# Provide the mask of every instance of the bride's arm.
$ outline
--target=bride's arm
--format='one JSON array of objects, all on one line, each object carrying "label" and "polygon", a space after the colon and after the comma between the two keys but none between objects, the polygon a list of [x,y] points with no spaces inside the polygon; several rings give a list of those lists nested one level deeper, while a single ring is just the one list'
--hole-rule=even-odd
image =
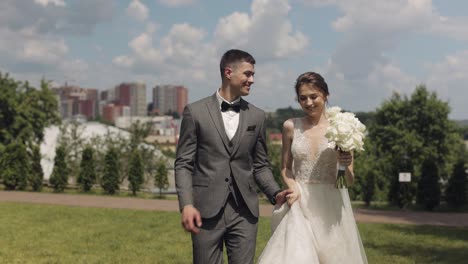
[{"label": "bride's arm", "polygon": [[290,119],[285,121],[283,125],[282,142],[282,157],[281,162],[282,160],[281,175],[283,180],[288,187],[289,190],[293,192],[287,195],[287,200],[290,207],[298,198],[299,200],[300,194],[298,190],[297,191],[296,182],[294,176],[292,172],[292,165],[293,161],[291,149],[292,141],[294,133],[294,124],[292,119]]}]

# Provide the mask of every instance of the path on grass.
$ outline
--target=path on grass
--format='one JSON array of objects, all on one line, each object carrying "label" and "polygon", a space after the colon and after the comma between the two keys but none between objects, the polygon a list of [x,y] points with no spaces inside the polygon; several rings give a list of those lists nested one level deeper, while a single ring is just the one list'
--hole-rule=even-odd
[{"label": "path on grass", "polygon": [[[0,202],[6,201],[13,202],[17,202],[60,205],[87,207],[109,208],[132,209],[154,211],[178,211],[178,202],[173,200],[163,200],[135,198],[115,197],[91,195],[57,194],[11,191],[0,191]],[[425,212],[403,211],[370,210],[366,209],[356,209],[354,212],[355,217],[358,222],[390,223],[395,224],[409,224],[428,225],[443,226],[468,227],[468,213],[445,213]],[[272,211],[272,205],[260,205],[260,214],[263,216],[270,216]]]}]

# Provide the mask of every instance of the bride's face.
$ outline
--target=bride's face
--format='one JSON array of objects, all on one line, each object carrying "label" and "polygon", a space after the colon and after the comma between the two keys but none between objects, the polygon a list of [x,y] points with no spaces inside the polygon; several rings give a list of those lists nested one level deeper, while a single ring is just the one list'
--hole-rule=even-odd
[{"label": "bride's face", "polygon": [[326,98],[320,89],[316,88],[314,85],[308,84],[304,84],[299,88],[298,93],[298,101],[301,107],[306,114],[311,117],[316,116],[316,117],[321,116],[325,108]]}]

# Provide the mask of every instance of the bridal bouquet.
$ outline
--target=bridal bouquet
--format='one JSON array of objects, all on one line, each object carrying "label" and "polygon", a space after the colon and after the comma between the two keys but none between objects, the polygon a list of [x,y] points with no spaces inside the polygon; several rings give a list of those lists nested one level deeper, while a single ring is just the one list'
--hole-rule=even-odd
[{"label": "bridal bouquet", "polygon": [[[363,151],[365,133],[366,127],[357,119],[353,113],[347,112],[341,112],[341,108],[336,106],[328,109],[327,111],[329,126],[325,135],[329,142],[331,147],[333,147],[338,150],[347,152],[352,151]],[[345,167],[340,164],[335,185],[338,188],[347,187],[345,176]]]}]

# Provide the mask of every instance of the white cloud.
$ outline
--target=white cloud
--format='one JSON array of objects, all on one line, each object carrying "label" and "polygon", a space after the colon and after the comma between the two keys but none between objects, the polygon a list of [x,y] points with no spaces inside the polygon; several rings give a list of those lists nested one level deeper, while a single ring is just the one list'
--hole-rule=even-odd
[{"label": "white cloud", "polygon": [[244,13],[236,12],[226,17],[220,19],[214,33],[215,43],[219,51],[223,51],[233,47],[246,49],[252,52],[256,57],[264,60],[285,58],[303,53],[308,44],[308,39],[301,31],[293,31],[292,25],[288,17],[290,9],[289,4],[287,0],[254,0],[251,7],[251,15]]},{"label": "white cloud", "polygon": [[195,0],[158,0],[159,3],[165,6],[170,7],[183,7],[192,5],[197,1]]},{"label": "white cloud", "polygon": [[409,75],[402,72],[400,68],[395,65],[389,63],[387,64],[376,64],[373,70],[367,77],[368,85],[376,90],[383,90],[383,96],[387,97],[388,96],[395,92],[403,94],[409,94],[418,85],[418,81],[413,77]]},{"label": "white cloud", "polygon": [[330,93],[330,97],[329,101],[331,105],[337,105],[347,110],[356,111],[372,111],[395,92],[403,94],[407,94],[411,93],[419,82],[416,78],[404,72],[396,65],[390,62],[382,63],[376,63],[371,66],[368,73],[358,78],[350,78],[337,70],[331,60],[321,69],[316,70],[321,73],[328,85]]},{"label": "white cloud", "polygon": [[80,59],[75,59],[71,60],[67,60],[66,62],[60,64],[60,68],[57,70],[66,78],[71,78],[71,76],[76,83],[84,83],[88,80],[89,76],[90,70],[96,70],[94,69],[90,69],[90,67],[88,63]]},{"label": "white cloud", "polygon": [[203,49],[202,42],[206,34],[204,30],[193,27],[188,24],[179,24],[173,26],[169,32],[167,36],[163,37],[161,41],[161,49],[166,57],[166,59],[181,66],[184,65],[189,65],[196,62],[198,55],[199,49]]},{"label": "white cloud", "polygon": [[343,14],[332,23],[333,28],[340,32],[368,32],[372,33],[381,32],[385,34],[397,34],[404,33],[409,34],[414,33],[418,34],[422,33],[429,34],[446,36],[455,39],[468,40],[468,27],[465,26],[468,22],[468,16],[460,17],[448,17],[439,13],[431,0],[396,0],[392,1],[380,0],[366,0],[344,1],[330,0],[326,1],[316,0],[303,0],[303,2],[316,6],[329,5],[336,5]]},{"label": "white cloud", "polygon": [[297,77],[298,73],[291,69],[286,69],[275,63],[261,63],[256,66],[256,72],[254,80],[255,82],[252,87],[251,93],[246,100],[247,100],[255,105],[260,107],[267,111],[275,111],[277,107],[293,106],[297,108],[299,106],[296,100],[296,96],[294,88],[294,82]]},{"label": "white cloud", "polygon": [[431,21],[434,17],[432,4],[430,0],[404,0],[390,1],[378,0],[374,1],[368,0],[360,0],[356,1],[348,1],[336,2],[344,14],[334,22],[333,27],[337,30],[342,32],[351,31],[384,31],[389,33],[403,31],[408,31],[426,29],[430,27]]},{"label": "white cloud", "polygon": [[205,70],[207,64],[213,56],[214,51],[213,47],[209,44],[204,43],[206,34],[204,30],[192,26],[188,24],[174,24],[167,34],[155,42],[152,27],[148,27],[148,31],[141,34],[129,42],[129,46],[131,49],[131,54],[118,56],[113,59],[114,64],[118,66],[130,68],[137,74],[153,74],[157,72],[159,77],[169,79],[173,78],[183,72],[186,80],[192,78],[196,80],[202,80],[206,78]]},{"label": "white cloud", "polygon": [[46,6],[50,4],[53,5],[60,6],[64,6],[66,5],[64,1],[62,0],[34,0],[34,2],[43,6]]},{"label": "white cloud", "polygon": [[468,81],[468,75],[466,74],[468,71],[468,50],[463,50],[445,57],[441,62],[426,64],[427,74],[427,78],[425,82],[430,90],[436,91],[439,97],[445,100],[449,101],[449,105],[453,107],[451,117],[458,119],[467,117],[466,105],[468,96],[468,91],[467,87]]},{"label": "white cloud", "polygon": [[35,69],[45,67],[50,67],[54,68],[59,63],[64,60],[68,53],[69,49],[63,38],[39,34],[34,29],[25,29],[19,32],[14,32],[8,29],[0,29],[0,38],[2,39],[2,43],[0,46],[0,58],[6,65],[17,65],[13,67],[22,68],[21,65],[25,66],[23,71],[32,71]]},{"label": "white cloud", "polygon": [[1,0],[0,3],[0,27],[16,31],[26,28],[34,28],[38,33],[51,34],[70,34],[83,35],[92,33],[97,24],[111,19],[113,14],[113,2],[107,0],[81,1],[73,1],[66,5],[59,4],[65,1],[41,1],[41,4],[35,4],[31,1]]},{"label": "white cloud", "polygon": [[145,21],[148,17],[149,13],[149,9],[142,3],[138,0],[132,0],[132,1],[127,8],[127,10],[126,11],[129,16],[139,21]]},{"label": "white cloud", "polygon": [[160,25],[156,23],[150,22],[148,24],[147,22],[146,28],[146,32],[150,33],[148,34],[152,34],[154,33],[159,29]]},{"label": "white cloud", "polygon": [[468,41],[468,16],[466,17],[441,17],[432,24],[430,31],[432,34],[449,37],[449,38],[461,40]]},{"label": "white cloud", "polygon": [[122,67],[128,68],[134,65],[134,59],[131,58],[127,56],[123,55],[122,56],[118,56],[114,58],[112,62],[116,65]]},{"label": "white cloud", "polygon": [[[332,22],[332,27],[344,36],[332,55],[324,73],[329,77],[332,86],[336,87],[335,99],[337,103],[343,104],[345,108],[369,110],[374,108],[394,92],[409,94],[414,90],[415,86],[424,81],[402,71],[386,54],[391,54],[392,50],[399,45],[401,40],[412,35],[421,34],[437,35],[455,39],[468,40],[468,17],[445,17],[438,13],[431,0],[397,0],[393,1],[377,0],[329,1],[303,0],[313,6],[328,5],[336,5],[342,14]],[[447,57],[443,62],[429,65],[430,70],[427,74],[431,77],[426,80],[429,88],[435,90],[445,98],[449,98],[449,94],[462,94],[466,96],[456,96],[452,103],[456,109],[463,109],[463,103],[457,98],[468,98],[468,92],[462,92],[460,88],[468,81],[466,74],[468,67],[463,61],[468,59],[467,53],[459,53]],[[462,116],[461,110],[453,114]],[[349,100],[358,95],[358,100]]]},{"label": "white cloud", "polygon": [[48,64],[56,63],[60,61],[63,56],[68,52],[68,48],[63,39],[55,40],[37,38],[35,39],[29,39],[25,41],[22,45],[22,50],[19,50],[19,57],[27,61],[34,62],[38,62]]}]

